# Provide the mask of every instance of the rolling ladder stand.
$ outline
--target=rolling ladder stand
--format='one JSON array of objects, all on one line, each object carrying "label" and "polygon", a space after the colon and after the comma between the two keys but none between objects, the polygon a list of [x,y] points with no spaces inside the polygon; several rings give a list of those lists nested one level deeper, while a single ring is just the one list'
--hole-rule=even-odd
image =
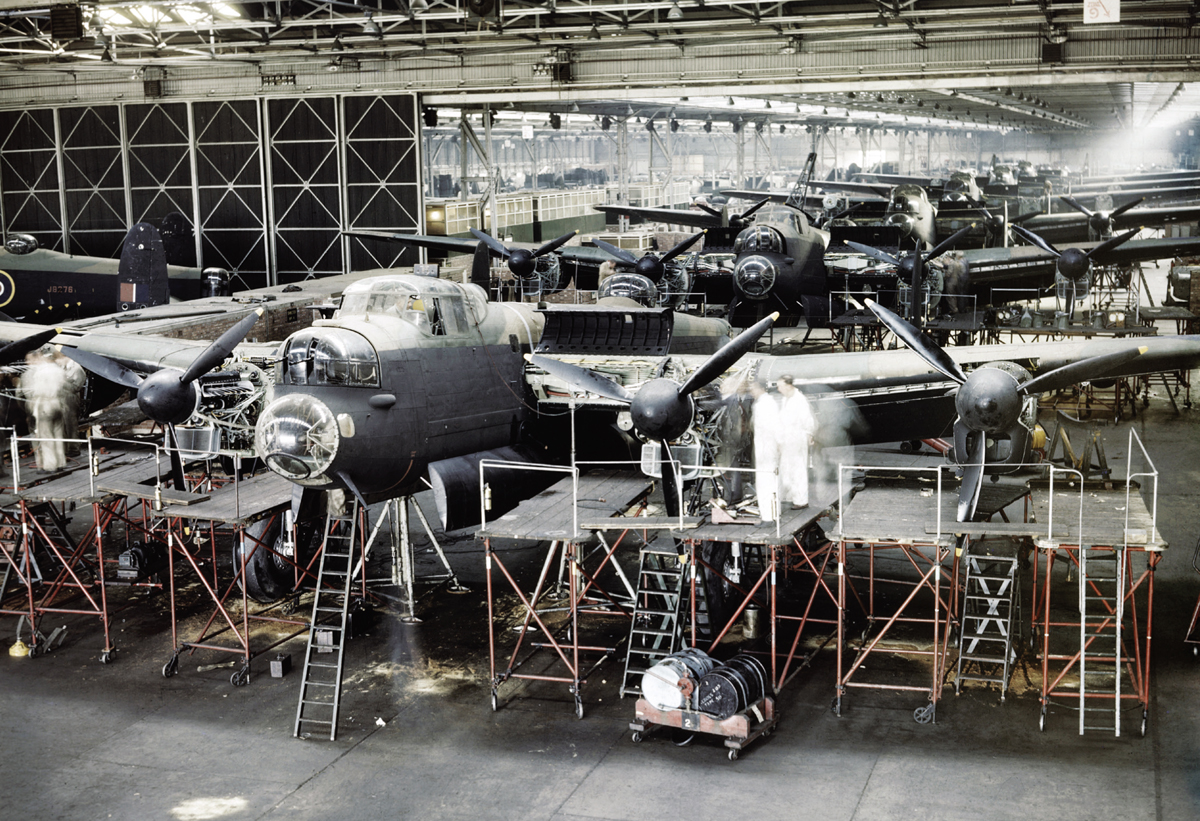
[{"label": "rolling ladder stand", "polygon": [[648,544],[641,551],[635,609],[629,639],[621,693],[622,698],[628,695],[640,696],[642,675],[653,665],[680,648],[683,633],[680,622],[687,573],[674,549],[657,548]]},{"label": "rolling ladder stand", "polygon": [[[1080,633],[1079,676],[1080,683],[1079,710],[1079,734],[1084,735],[1086,730],[1113,730],[1116,737],[1120,737],[1124,557],[1125,551],[1120,548],[1097,548],[1081,545],[1079,585]],[[1111,699],[1112,724],[1088,724],[1088,716],[1103,717],[1110,709],[1102,706],[1088,706],[1089,699],[1095,701]]]},{"label": "rolling ladder stand", "polygon": [[354,555],[358,532],[358,503],[348,505],[348,514],[328,516],[313,601],[313,610],[305,655],[293,737],[307,737],[306,727],[328,728],[330,741],[336,739],[351,587],[353,579]]},{"label": "rolling ladder stand", "polygon": [[1001,701],[1004,701],[1016,653],[1013,643],[1014,628],[1020,629],[1020,596],[1017,557],[975,555],[967,551],[965,590],[954,693],[960,694],[963,681],[978,681],[1000,685]]}]

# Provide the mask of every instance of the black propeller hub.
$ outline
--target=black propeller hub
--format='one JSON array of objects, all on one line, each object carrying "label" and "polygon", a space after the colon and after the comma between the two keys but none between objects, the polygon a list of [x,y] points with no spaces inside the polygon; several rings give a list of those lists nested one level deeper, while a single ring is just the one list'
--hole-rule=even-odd
[{"label": "black propeller hub", "polygon": [[535,274],[536,262],[533,251],[526,249],[521,248],[512,250],[507,263],[510,270],[516,277],[523,279],[529,279]]},{"label": "black propeller hub", "polygon": [[183,371],[171,368],[166,368],[150,374],[139,387],[137,395],[138,405],[145,414],[154,421],[166,424],[179,424],[187,420],[195,411],[199,403],[200,391],[196,381],[182,382]]},{"label": "black propeller hub", "polygon": [[958,391],[955,398],[956,409],[960,419],[970,430],[979,432],[998,433],[1011,429],[1018,419],[1022,406],[1022,398],[1018,392],[1019,382],[1009,373],[996,367],[983,366],[973,371]]},{"label": "black propeller hub", "polygon": [[658,284],[662,279],[665,273],[665,265],[658,257],[651,254],[647,254],[639,259],[634,268],[634,273],[644,276],[651,280],[653,283]]},{"label": "black propeller hub", "polygon": [[1111,232],[1111,216],[1106,212],[1098,212],[1089,215],[1089,222],[1092,230],[1100,236]]},{"label": "black propeller hub", "polygon": [[1068,248],[1060,254],[1057,265],[1058,272],[1069,279],[1077,280],[1090,274],[1091,262],[1084,251],[1074,248]]},{"label": "black propeller hub", "polygon": [[681,395],[679,385],[670,379],[658,378],[648,382],[639,389],[630,406],[630,412],[635,428],[648,439],[669,441],[682,435],[691,425],[694,413],[694,403],[689,395]]}]

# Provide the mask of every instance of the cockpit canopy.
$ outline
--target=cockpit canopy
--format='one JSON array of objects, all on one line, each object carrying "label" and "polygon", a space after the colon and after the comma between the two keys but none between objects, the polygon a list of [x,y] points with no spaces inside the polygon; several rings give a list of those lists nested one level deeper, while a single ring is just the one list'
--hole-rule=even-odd
[{"label": "cockpit canopy", "polygon": [[406,275],[389,275],[362,280],[346,287],[340,308],[334,318],[368,317],[392,317],[411,323],[425,333],[434,336],[460,335],[468,332],[470,328],[483,319],[487,312],[487,296],[478,285],[460,285],[436,278]]},{"label": "cockpit canopy", "polygon": [[322,386],[379,387],[379,362],[374,347],[362,336],[345,328],[315,327],[296,332],[286,341],[276,378],[280,384]]},{"label": "cockpit canopy", "polygon": [[928,194],[921,186],[913,184],[896,185],[893,189],[891,199],[887,211],[891,213],[901,212],[915,214],[921,209],[921,203],[928,203]]},{"label": "cockpit canopy", "polygon": [[741,231],[735,240],[734,249],[734,254],[753,253],[767,253],[784,254],[786,245],[780,231],[767,225],[753,225]]}]

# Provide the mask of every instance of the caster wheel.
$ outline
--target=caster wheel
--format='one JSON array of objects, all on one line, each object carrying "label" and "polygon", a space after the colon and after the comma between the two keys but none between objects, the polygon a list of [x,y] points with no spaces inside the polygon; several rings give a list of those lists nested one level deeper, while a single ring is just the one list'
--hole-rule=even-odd
[{"label": "caster wheel", "polygon": [[739,751],[735,749],[730,749],[728,753],[728,759],[732,762],[738,760],[739,755]]},{"label": "caster wheel", "polygon": [[918,708],[914,710],[913,717],[916,722],[920,724],[928,724],[933,721],[935,714],[935,705],[931,703],[923,707]]},{"label": "caster wheel", "polygon": [[1140,727],[1140,736],[1144,738],[1145,737],[1148,724],[1148,711],[1143,711]]},{"label": "caster wheel", "polygon": [[246,685],[250,679],[250,670],[248,664],[233,673],[230,678],[231,684],[236,687],[240,687]]},{"label": "caster wheel", "polygon": [[174,656],[162,667],[162,674],[164,678],[169,678],[175,675],[178,670],[178,656]]},{"label": "caster wheel", "polygon": [[581,720],[584,716],[584,709],[582,701],[577,700],[575,706],[575,712],[576,718]]},{"label": "caster wheel", "polygon": [[1193,657],[1200,656],[1200,647],[1194,645],[1192,653],[1193,652]]},{"label": "caster wheel", "polygon": [[113,651],[103,651],[99,657],[99,661],[103,664],[110,664],[113,660]]},{"label": "caster wheel", "polygon": [[636,744],[641,742],[643,738],[641,731],[634,731],[631,736],[631,742]]},{"label": "caster wheel", "polygon": [[494,712],[498,711],[499,704],[497,692],[493,691],[490,697],[491,710]]},{"label": "caster wheel", "polygon": [[1046,711],[1044,707],[1043,707],[1039,717],[1039,731],[1044,732],[1045,728],[1046,718]]}]

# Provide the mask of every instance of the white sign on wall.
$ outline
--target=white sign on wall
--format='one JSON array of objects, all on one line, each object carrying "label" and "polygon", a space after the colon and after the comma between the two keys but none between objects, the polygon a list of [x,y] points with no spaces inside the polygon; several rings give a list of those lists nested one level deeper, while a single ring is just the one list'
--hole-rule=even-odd
[{"label": "white sign on wall", "polygon": [[1103,23],[1120,23],[1120,0],[1085,0],[1084,5],[1084,24]]}]

